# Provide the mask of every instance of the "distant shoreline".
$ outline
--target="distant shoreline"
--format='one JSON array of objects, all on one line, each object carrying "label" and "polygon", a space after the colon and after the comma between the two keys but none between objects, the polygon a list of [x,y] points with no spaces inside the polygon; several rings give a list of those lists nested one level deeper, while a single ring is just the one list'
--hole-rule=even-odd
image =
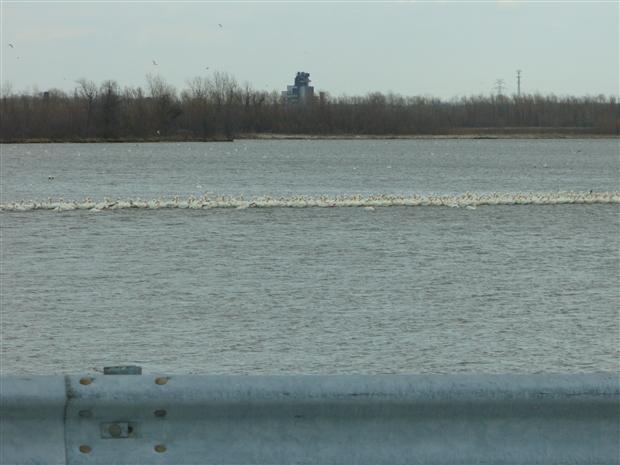
[{"label": "distant shoreline", "polygon": [[74,139],[70,138],[66,139],[35,138],[0,140],[0,145],[9,144],[73,143],[77,144],[100,143],[148,143],[219,142],[232,142],[236,140],[449,140],[486,140],[530,139],[620,139],[620,135],[612,134],[534,132],[529,133],[483,133],[453,134],[432,134],[398,135],[342,134],[337,135],[291,134],[258,133],[254,134],[240,134],[233,138],[182,138],[173,136],[167,137],[163,136],[155,138],[120,138],[108,139],[100,138]]}]

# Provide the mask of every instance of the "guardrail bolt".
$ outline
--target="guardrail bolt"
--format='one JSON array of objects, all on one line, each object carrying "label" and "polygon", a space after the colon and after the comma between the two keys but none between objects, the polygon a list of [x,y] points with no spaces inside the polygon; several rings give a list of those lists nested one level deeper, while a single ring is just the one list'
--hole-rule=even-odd
[{"label": "guardrail bolt", "polygon": [[90,446],[86,445],[80,445],[79,447],[79,451],[82,453],[87,454],[91,452],[92,452],[92,448]]},{"label": "guardrail bolt", "polygon": [[163,385],[167,384],[168,380],[168,378],[164,377],[159,377],[155,379],[155,384],[159,385]]},{"label": "guardrail bolt", "polygon": [[120,437],[122,433],[122,429],[120,425],[116,424],[113,424],[109,426],[108,430],[111,436],[114,437]]},{"label": "guardrail bolt", "polygon": [[93,379],[89,377],[82,377],[79,382],[83,385],[90,385],[93,381]]},{"label": "guardrail bolt", "polygon": [[167,411],[163,409],[159,409],[154,411],[154,416],[159,417],[164,417],[167,415]]},{"label": "guardrail bolt", "polygon": [[154,449],[156,452],[161,453],[166,452],[167,449],[166,449],[165,445],[161,444],[159,444],[155,446]]}]

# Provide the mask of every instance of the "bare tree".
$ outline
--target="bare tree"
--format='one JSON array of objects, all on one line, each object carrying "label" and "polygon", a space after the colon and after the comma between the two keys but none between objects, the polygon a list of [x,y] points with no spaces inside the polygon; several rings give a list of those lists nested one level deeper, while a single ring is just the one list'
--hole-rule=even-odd
[{"label": "bare tree", "polygon": [[86,104],[86,110],[87,114],[86,119],[86,125],[85,132],[87,136],[90,132],[90,128],[94,107],[95,101],[98,93],[96,84],[92,81],[88,80],[84,78],[79,78],[76,82],[78,85],[77,92],[80,98],[83,99]]},{"label": "bare tree", "polygon": [[147,74],[147,85],[154,107],[154,119],[157,134],[164,134],[168,133],[175,119],[182,113],[182,109],[178,101],[176,94],[176,89],[165,81],[161,76],[157,75]]},{"label": "bare tree", "polygon": [[2,85],[0,89],[0,97],[4,98],[12,96],[13,92],[13,85],[10,81],[6,80],[2,83]]},{"label": "bare tree", "polygon": [[99,97],[101,101],[100,115],[101,123],[101,135],[105,138],[115,138],[119,136],[120,122],[120,114],[121,106],[120,89],[116,81],[108,80],[101,84],[99,92]]}]

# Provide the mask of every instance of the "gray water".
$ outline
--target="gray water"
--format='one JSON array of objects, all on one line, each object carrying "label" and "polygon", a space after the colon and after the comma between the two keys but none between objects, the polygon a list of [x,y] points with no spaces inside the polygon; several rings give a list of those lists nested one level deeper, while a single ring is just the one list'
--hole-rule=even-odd
[{"label": "gray water", "polygon": [[489,192],[618,191],[620,166],[617,139],[597,140],[419,140],[365,141],[241,141],[230,143],[74,144],[2,145],[2,201],[56,198],[80,200],[88,196],[96,199],[139,197],[147,199],[169,196],[201,195],[206,192],[224,195],[313,195],[358,194],[451,194],[467,192]]},{"label": "gray water", "polygon": [[[75,372],[114,364],[140,364],[148,372],[197,373],[516,373],[618,371],[620,355],[620,208],[616,205],[520,205],[479,207],[475,209],[438,207],[217,209],[211,210],[142,210],[0,213],[2,233],[1,299],[2,373],[42,373]],[[430,141],[244,141],[220,144],[1,145],[2,202],[46,198],[152,198],[209,192],[234,195],[315,195],[397,193],[619,191],[618,140]]]}]

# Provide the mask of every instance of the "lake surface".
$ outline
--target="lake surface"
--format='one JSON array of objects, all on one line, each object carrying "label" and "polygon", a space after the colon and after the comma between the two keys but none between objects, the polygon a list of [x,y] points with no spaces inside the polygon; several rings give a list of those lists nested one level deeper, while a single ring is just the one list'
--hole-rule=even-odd
[{"label": "lake surface", "polygon": [[[140,364],[146,372],[195,373],[486,373],[591,372],[620,370],[620,207],[618,203],[549,205],[490,205],[464,209],[435,206],[400,207],[145,209],[0,212],[2,374],[78,372],[109,365]],[[240,141],[232,143],[144,144],[54,144],[1,146],[1,203],[51,199],[145,199],[213,195],[284,198],[355,195],[442,195],[507,193],[540,196],[561,191],[619,192],[620,168],[617,140],[399,140],[395,141]]]}]

